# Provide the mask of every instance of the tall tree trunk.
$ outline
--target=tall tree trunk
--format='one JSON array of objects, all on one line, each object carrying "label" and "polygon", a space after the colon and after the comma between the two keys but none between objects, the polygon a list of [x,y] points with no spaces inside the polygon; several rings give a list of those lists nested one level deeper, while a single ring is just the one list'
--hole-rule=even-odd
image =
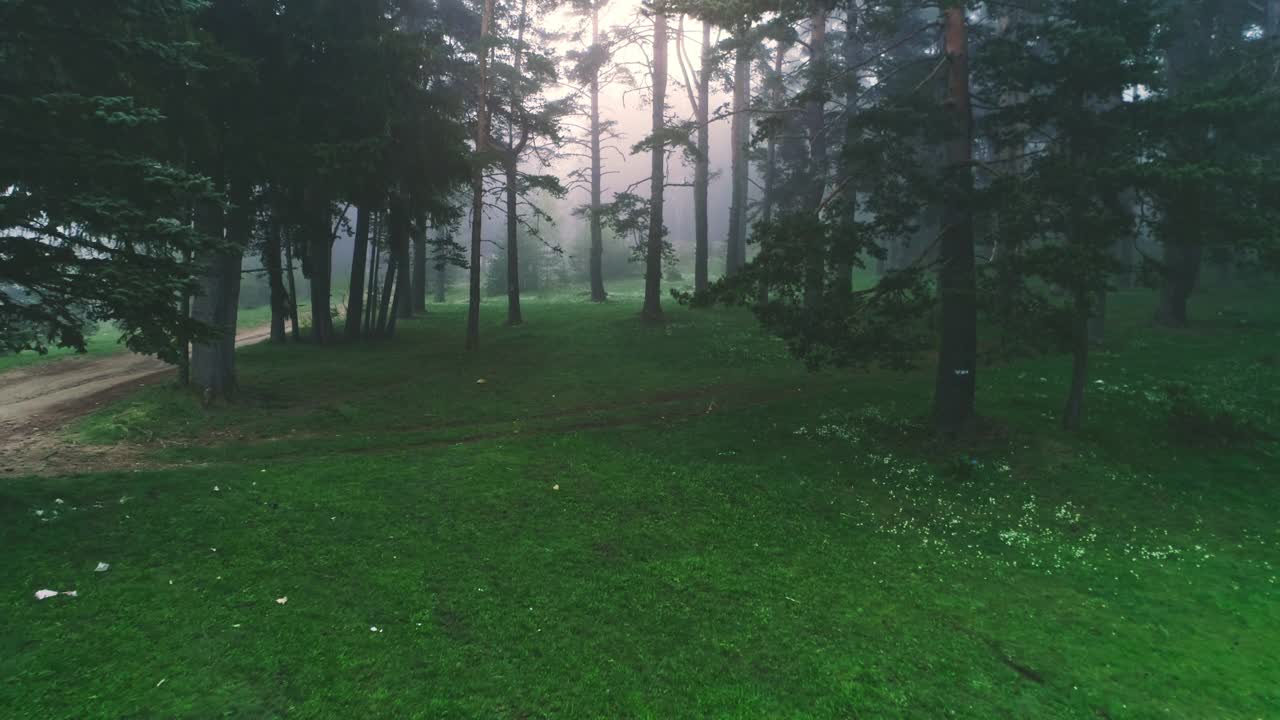
[{"label": "tall tree trunk", "polygon": [[1085,293],[1076,292],[1073,305],[1072,336],[1072,379],[1063,416],[1064,430],[1073,431],[1080,429],[1083,416],[1083,401],[1087,378],[1090,314]]},{"label": "tall tree trunk", "polygon": [[[1164,276],[1160,299],[1155,318],[1156,323],[1168,327],[1182,328],[1189,325],[1187,302],[1198,285],[1204,252],[1201,212],[1206,190],[1194,181],[1183,181],[1176,203],[1165,209],[1167,225],[1173,230],[1163,244]],[[1166,51],[1167,92],[1171,95],[1180,95],[1185,92],[1188,76],[1196,72],[1209,60],[1208,35],[1214,31],[1213,4],[1185,3],[1181,11],[1182,36]],[[1213,162],[1209,152],[1202,148],[1194,159],[1203,162]]]},{"label": "tall tree trunk", "polygon": [[387,266],[383,280],[383,288],[380,294],[380,305],[374,334],[378,336],[385,336],[389,326],[390,318],[394,318],[394,309],[391,305],[398,269],[398,260],[397,255],[389,250]]},{"label": "tall tree trunk", "polygon": [[[180,339],[181,347],[181,352],[178,369],[178,386],[185,387],[190,384],[190,352],[191,344],[190,339],[185,332]],[[179,310],[182,317],[187,318],[191,317],[191,295],[184,291],[179,302]],[[193,252],[188,248],[184,253],[184,262],[185,266],[191,266],[193,261]]]},{"label": "tall tree trunk", "polygon": [[269,221],[263,259],[268,277],[271,313],[271,331],[270,338],[272,342],[286,342],[286,315],[288,311],[288,298],[285,290],[281,262],[281,230],[279,222],[273,215]]},{"label": "tall tree trunk", "polygon": [[[249,243],[251,228],[250,186],[247,180],[237,179],[230,184],[229,193],[232,206],[226,218],[226,250],[209,257],[201,280],[202,291],[193,304],[192,314],[194,318],[214,328],[219,334],[206,342],[196,343],[192,346],[191,365],[192,380],[201,391],[206,404],[216,398],[232,399],[236,385],[235,360],[235,337],[243,250]],[[222,212],[211,208],[206,211],[207,232],[216,236],[222,236]]]},{"label": "tall tree trunk", "polygon": [[334,339],[333,334],[331,310],[331,284],[333,235],[330,230],[328,203],[322,200],[317,193],[311,190],[312,196],[307,206],[309,225],[307,266],[310,284],[312,328],[312,340],[318,344],[328,344]]},{"label": "tall tree trunk", "polygon": [[[778,144],[775,133],[770,133],[767,140],[766,159],[763,182],[763,194],[761,204],[761,219],[766,224],[771,222],[777,201],[778,163]],[[785,98],[785,89],[783,70],[787,45],[779,40],[776,47],[773,60],[773,72],[769,96],[769,108],[776,112],[781,111]],[[769,290],[767,282],[761,278],[757,300],[760,305],[768,304]]]},{"label": "tall tree trunk", "polygon": [[[1166,327],[1181,328],[1189,326],[1188,301],[1198,282],[1203,253],[1203,247],[1197,238],[1171,238],[1164,243],[1163,261],[1165,265],[1165,275],[1155,322]],[[1199,233],[1195,230],[1189,230],[1185,234]]]},{"label": "tall tree trunk", "polygon": [[[477,160],[472,177],[472,205],[469,286],[469,304],[466,335],[464,346],[466,350],[476,350],[479,346],[479,331],[481,292],[481,256],[484,178],[484,167]],[[487,149],[489,130],[487,48],[491,32],[493,13],[493,0],[484,0],[481,18],[480,50],[478,54],[479,70],[475,148],[477,157],[482,156]]]},{"label": "tall tree trunk", "polygon": [[[696,140],[697,156],[695,160],[694,192],[695,228],[695,292],[705,292],[709,283],[709,206],[710,144],[709,121],[710,79],[714,69],[714,54],[711,44],[711,24],[704,20],[702,24],[702,34],[701,67],[697,79],[696,100],[693,104],[698,131]],[[679,39],[683,43],[683,32]]]},{"label": "tall tree trunk", "polygon": [[977,316],[973,218],[969,195],[973,184],[972,167],[973,122],[970,101],[966,18],[963,4],[945,8],[944,50],[948,63],[946,109],[950,117],[949,138],[946,144],[946,160],[954,185],[945,205],[940,250],[939,291],[941,308],[940,346],[934,404],[934,421],[938,431],[953,435],[969,433],[974,425],[977,351]]},{"label": "tall tree trunk", "polygon": [[294,266],[293,247],[293,241],[291,237],[284,244],[285,255],[287,267],[288,296],[287,300],[291,326],[292,339],[296,342],[301,340],[299,316]]},{"label": "tall tree trunk", "polygon": [[[591,156],[590,201],[591,205],[589,217],[591,242],[589,258],[589,270],[591,289],[591,301],[602,302],[608,299],[603,280],[602,193],[602,169],[601,138],[602,132],[599,103],[599,67],[594,67],[589,84],[590,104],[590,150]],[[599,4],[593,0],[591,13],[592,31],[592,49],[598,48],[599,43]]]},{"label": "tall tree trunk", "polygon": [[396,315],[401,318],[413,318],[412,277],[412,269],[410,225],[407,215],[404,221],[404,234],[396,248],[397,256],[397,261],[401,269],[400,279],[397,283],[397,293],[395,297],[397,311]]},{"label": "tall tree trunk", "polygon": [[505,167],[506,179],[507,242],[506,247],[508,315],[507,321],[508,325],[518,325],[523,323],[520,301],[518,222],[517,186],[518,180],[518,171],[513,157]]},{"label": "tall tree trunk", "polygon": [[[389,209],[390,245],[397,271],[394,286],[388,284],[388,292],[394,292],[391,296],[395,310],[394,315],[403,318],[412,317],[410,289],[411,284],[410,235],[410,220],[407,200],[397,193],[393,193]],[[389,337],[394,333],[394,321],[390,321],[384,329],[384,334]]]},{"label": "tall tree trunk", "polygon": [[[826,0],[816,0],[812,8],[809,46],[810,98],[806,101],[805,112],[806,133],[809,141],[809,187],[806,197],[806,208],[816,216],[820,214],[826,185],[827,159],[827,140],[825,128],[825,87],[827,79],[826,30],[829,9]],[[805,307],[815,307],[821,297],[825,270],[822,245],[815,239],[810,242],[805,271]]]},{"label": "tall tree trunk", "polygon": [[424,312],[426,308],[427,284],[427,219],[425,213],[419,212],[415,218],[413,240],[413,264],[412,301],[413,309]]},{"label": "tall tree trunk", "polygon": [[[857,41],[858,15],[858,0],[846,0],[845,12],[846,18],[846,31],[842,45],[842,58],[845,67],[844,88],[845,105],[844,118],[845,122],[844,135],[845,146],[849,147],[858,140],[855,120],[857,100],[860,89],[858,69],[860,55]],[[857,237],[847,237],[848,248],[842,248],[835,261],[835,294],[847,300],[852,294],[852,277],[855,258],[852,250],[859,245]],[[856,232],[857,210],[857,184],[854,179],[854,169],[847,158],[840,162],[841,181],[846,208],[845,217],[848,227],[844,235],[849,236]]]},{"label": "tall tree trunk", "polygon": [[649,322],[660,322],[663,318],[660,298],[661,286],[664,219],[663,196],[665,181],[664,163],[665,157],[665,144],[662,135],[665,125],[666,92],[668,77],[668,33],[665,0],[658,0],[653,7],[654,28],[652,66],[652,130],[655,136],[651,158],[650,199],[650,213],[646,251],[645,290],[642,319]]},{"label": "tall tree trunk", "polygon": [[350,278],[349,298],[344,333],[347,340],[355,340],[361,337],[364,309],[364,284],[366,269],[366,259],[368,255],[370,227],[369,206],[368,202],[362,202],[357,208],[357,218]]},{"label": "tall tree trunk", "polygon": [[447,272],[448,274],[447,266],[443,263],[438,266],[436,270],[435,299],[436,303],[444,303],[446,300]]},{"label": "tall tree trunk", "polygon": [[373,211],[373,216],[370,221],[370,233],[371,255],[367,286],[365,308],[365,316],[362,329],[364,337],[370,337],[375,334],[378,303],[378,286],[381,258],[382,236],[382,213],[378,211]]},{"label": "tall tree trunk", "polygon": [[[507,323],[511,326],[522,324],[523,320],[520,305],[519,220],[518,212],[519,176],[519,162],[529,136],[527,126],[519,129],[520,140],[516,139],[517,131],[515,125],[508,123],[508,140],[509,146],[504,166],[505,175],[507,240],[506,247],[508,314]],[[524,34],[527,17],[527,0],[521,0],[516,45],[513,51],[513,69],[515,77],[520,77],[524,50]],[[522,102],[518,84],[513,84],[510,98],[512,115],[516,116]]]},{"label": "tall tree trunk", "polygon": [[726,276],[733,276],[745,265],[746,209],[748,194],[748,162],[746,153],[749,136],[750,120],[747,114],[749,98],[750,64],[750,50],[747,46],[749,27],[739,25],[735,30],[735,48],[730,131],[731,153],[731,187],[730,208],[726,254]]}]

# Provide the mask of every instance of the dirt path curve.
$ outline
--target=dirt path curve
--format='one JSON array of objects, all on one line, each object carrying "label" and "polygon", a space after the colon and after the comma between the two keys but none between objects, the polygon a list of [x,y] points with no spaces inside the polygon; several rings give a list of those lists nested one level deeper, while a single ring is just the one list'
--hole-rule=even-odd
[{"label": "dirt path curve", "polygon": [[[56,431],[72,421],[87,414],[103,404],[125,396],[140,387],[163,381],[174,371],[173,367],[155,358],[128,353],[118,353],[104,356],[78,356],[19,368],[0,374],[0,476],[43,470],[49,462],[73,471],[83,464],[73,461],[63,463],[75,455],[84,455],[88,450],[70,447],[59,441]],[[270,327],[259,327],[237,333],[236,346],[259,342],[269,337]],[[110,448],[92,452],[94,463],[83,463],[84,468],[101,462],[103,453],[113,452]]]}]

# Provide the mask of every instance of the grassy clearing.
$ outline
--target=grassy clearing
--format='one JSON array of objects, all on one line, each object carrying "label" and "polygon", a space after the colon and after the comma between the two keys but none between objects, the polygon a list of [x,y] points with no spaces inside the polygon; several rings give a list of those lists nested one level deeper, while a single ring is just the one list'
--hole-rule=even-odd
[{"label": "grassy clearing", "polygon": [[[805,374],[741,312],[672,310],[666,327],[639,328],[634,299],[617,292],[614,303],[530,302],[524,328],[501,328],[495,306],[476,355],[462,355],[461,305],[435,306],[391,344],[329,348],[255,346],[240,354],[244,396],[238,406],[201,413],[181,394],[158,386],[88,419],[77,431],[88,442],[143,440],[172,470],[7,482],[0,490],[0,626],[0,715],[64,717],[803,717],[1266,718],[1280,714],[1279,449],[1273,435],[1280,399],[1257,389],[1280,387],[1280,311],[1272,296],[1203,297],[1197,330],[1171,334],[1146,327],[1151,299],[1140,292],[1114,299],[1110,341],[1096,355],[1086,431],[1069,437],[1056,428],[1068,367],[1065,357],[1040,358],[983,370],[982,407],[993,427],[971,451],[934,443],[920,426],[930,390],[929,374]],[[1261,429],[1264,438],[1179,440],[1165,386],[1182,382],[1211,417],[1221,411]],[[44,587],[81,593],[37,602],[31,593]]]}]

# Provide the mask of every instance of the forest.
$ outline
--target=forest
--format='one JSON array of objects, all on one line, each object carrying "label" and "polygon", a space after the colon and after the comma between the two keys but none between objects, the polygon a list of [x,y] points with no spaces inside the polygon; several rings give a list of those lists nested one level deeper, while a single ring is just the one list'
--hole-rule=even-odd
[{"label": "forest", "polygon": [[1280,714],[1280,0],[0,0],[0,717],[985,718],[1264,718]]}]

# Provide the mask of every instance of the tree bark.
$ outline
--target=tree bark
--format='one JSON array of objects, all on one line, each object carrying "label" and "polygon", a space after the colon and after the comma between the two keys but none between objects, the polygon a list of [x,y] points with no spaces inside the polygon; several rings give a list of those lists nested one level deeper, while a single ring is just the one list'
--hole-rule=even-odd
[{"label": "tree bark", "polygon": [[[845,122],[844,142],[847,148],[858,141],[855,119],[857,99],[860,91],[858,69],[860,55],[857,40],[858,14],[858,0],[847,0],[845,9],[846,31],[842,45],[842,57],[845,68],[844,86],[845,106],[844,116]],[[844,158],[840,163],[843,198],[846,203],[845,219],[847,223],[846,238],[847,247],[841,249],[836,259],[834,292],[843,299],[849,299],[852,294],[852,278],[855,257],[852,249],[859,247],[858,238],[851,236],[856,232],[857,210],[857,184],[854,179],[854,169],[848,160]]]},{"label": "tree bark", "polygon": [[[778,159],[778,145],[775,132],[770,134],[767,140],[766,161],[763,182],[763,194],[761,204],[761,219],[766,224],[771,222],[777,201]],[[783,70],[787,45],[778,40],[773,59],[773,74],[769,105],[772,110],[779,111],[785,99],[785,88],[783,76]],[[762,277],[758,293],[757,303],[764,305],[769,302],[769,290],[767,282]]]},{"label": "tree bark", "polygon": [[466,350],[477,350],[479,346],[479,329],[481,294],[481,256],[484,178],[484,167],[480,159],[486,153],[489,130],[487,48],[491,32],[493,13],[493,0],[484,0],[481,18],[480,50],[478,54],[479,74],[477,98],[477,117],[475,143],[476,158],[472,179],[472,205],[469,286],[469,302],[466,337],[464,346]]},{"label": "tree bark", "polygon": [[[710,78],[714,70],[714,56],[711,46],[711,24],[703,20],[701,37],[702,45],[700,70],[696,82],[696,96],[692,98],[697,128],[696,146],[697,150],[694,173],[695,277],[694,287],[696,293],[705,292],[709,283],[709,185],[710,165],[709,150],[710,146],[709,129]],[[678,41],[683,42],[682,31]]]},{"label": "tree bark", "polygon": [[300,324],[299,320],[295,274],[294,270],[293,241],[291,237],[284,243],[284,247],[287,270],[288,296],[287,300],[291,327],[292,338],[296,342],[301,340]]},{"label": "tree bark", "polygon": [[307,262],[309,272],[312,326],[312,340],[318,344],[328,344],[334,339],[332,323],[331,303],[332,242],[334,237],[330,230],[328,203],[320,199],[317,194],[313,194],[307,208],[310,222],[309,243]]},{"label": "tree bark", "polygon": [[[231,183],[229,194],[232,206],[226,218],[226,233],[227,249],[208,258],[201,282],[201,292],[193,303],[192,314],[195,319],[214,328],[219,333],[208,341],[193,344],[191,358],[191,378],[207,403],[216,398],[232,399],[236,386],[235,357],[235,337],[243,250],[249,243],[251,228],[250,188],[247,180],[237,179]],[[206,231],[216,236],[222,236],[223,213],[210,207],[205,212]]]},{"label": "tree bark", "polygon": [[425,311],[427,294],[427,245],[426,241],[427,231],[427,221],[425,213],[419,212],[415,218],[413,238],[412,306],[415,311]]},{"label": "tree bark", "polygon": [[350,278],[349,298],[344,333],[347,340],[357,340],[361,335],[364,310],[364,284],[368,252],[370,227],[368,202],[357,205],[357,218]]},{"label": "tree bark", "polygon": [[1198,241],[1189,239],[1180,243],[1176,238],[1165,241],[1163,257],[1165,268],[1165,276],[1161,291],[1160,301],[1156,316],[1156,323],[1166,327],[1181,328],[1189,326],[1188,302],[1198,282],[1203,253],[1203,247]]},{"label": "tree bark", "polygon": [[412,261],[410,253],[412,228],[407,202],[401,199],[398,209],[393,207],[391,225],[393,233],[393,246],[397,256],[397,263],[401,270],[396,286],[395,304],[397,309],[396,315],[401,318],[409,318],[413,317],[412,279]]},{"label": "tree bark", "polygon": [[[602,194],[602,180],[601,129],[599,102],[599,67],[594,67],[589,86],[590,102],[591,204],[589,220],[591,241],[589,263],[589,270],[591,289],[591,301],[602,302],[608,298],[603,281]],[[599,45],[599,19],[598,4],[593,0],[591,13],[592,31],[592,48],[597,49]]]},{"label": "tree bark", "polygon": [[749,27],[740,24],[735,30],[735,46],[733,88],[731,106],[732,111],[730,127],[731,157],[731,190],[725,276],[731,276],[739,272],[745,264],[745,249],[748,188],[748,162],[746,156],[746,148],[749,138],[750,118],[746,115],[749,101],[750,50],[747,46]]},{"label": "tree bark", "polygon": [[518,200],[517,195],[518,171],[513,157],[505,167],[506,178],[507,243],[506,248],[508,312],[507,324],[513,326],[523,323],[520,301],[518,222]]},{"label": "tree bark", "polygon": [[1077,292],[1074,297],[1072,339],[1072,354],[1073,358],[1071,383],[1063,417],[1063,428],[1070,431],[1078,430],[1082,423],[1084,394],[1087,378],[1090,324],[1090,314],[1085,292]]},{"label": "tree bark", "polygon": [[[190,338],[184,333],[180,340],[181,346],[181,354],[178,369],[178,386],[185,387],[190,384],[190,355],[191,345]],[[191,295],[184,291],[179,302],[179,310],[182,318],[191,318]],[[188,249],[184,253],[184,265],[192,266],[193,258],[192,250]]]},{"label": "tree bark", "polygon": [[387,267],[383,280],[383,288],[380,295],[380,306],[376,323],[372,334],[379,336],[385,336],[389,326],[390,318],[394,317],[394,309],[391,303],[398,270],[398,258],[394,252],[389,251]]},{"label": "tree bark", "polygon": [[365,317],[363,323],[362,334],[366,337],[372,336],[375,331],[376,312],[378,305],[378,278],[381,260],[382,232],[381,212],[374,211],[370,223],[370,232],[371,254],[365,305]]},{"label": "tree bark", "polygon": [[651,158],[650,199],[650,213],[646,257],[645,290],[642,319],[648,322],[661,322],[663,318],[660,298],[661,286],[664,219],[663,206],[665,144],[662,136],[665,126],[665,107],[668,76],[668,34],[665,2],[660,0],[653,5],[654,29],[652,67],[652,125],[654,140]]},{"label": "tree bark", "polygon": [[[806,201],[807,210],[816,216],[820,214],[826,185],[827,159],[827,139],[825,129],[825,85],[827,77],[826,30],[829,9],[826,4],[827,0],[815,0],[810,18],[809,59],[811,80],[809,90],[811,97],[806,101],[805,114],[806,132],[809,143],[809,183]],[[806,261],[804,302],[806,307],[815,307],[821,299],[825,270],[821,244],[815,239],[809,243],[808,257]]]},{"label": "tree bark", "polygon": [[939,287],[941,331],[934,409],[935,426],[941,432],[951,435],[967,434],[974,426],[977,352],[977,321],[973,218],[969,197],[973,182],[971,163],[972,158],[973,124],[969,93],[969,77],[965,10],[961,4],[945,8],[944,50],[948,63],[945,108],[950,117],[949,139],[946,144],[946,161],[956,185],[945,204],[940,251]]},{"label": "tree bark", "polygon": [[286,332],[287,296],[284,285],[281,261],[281,229],[278,220],[273,216],[269,221],[263,259],[268,278],[271,313],[271,328],[270,341],[279,343],[286,342]]}]

